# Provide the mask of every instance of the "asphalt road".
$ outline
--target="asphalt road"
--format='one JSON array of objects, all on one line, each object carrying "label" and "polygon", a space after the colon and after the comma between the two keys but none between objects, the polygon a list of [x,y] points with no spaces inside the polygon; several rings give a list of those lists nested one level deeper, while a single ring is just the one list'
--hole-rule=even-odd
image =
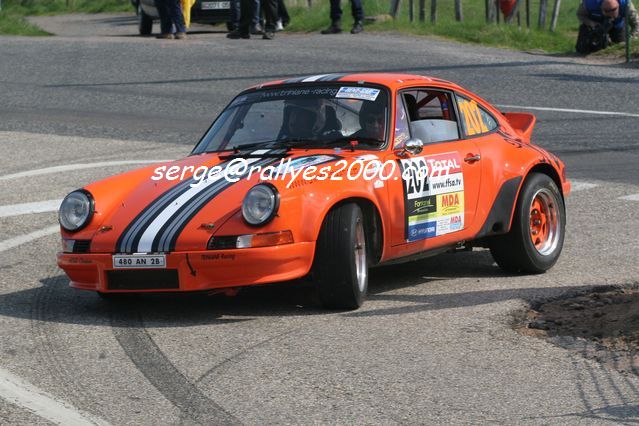
[{"label": "asphalt road", "polygon": [[[514,312],[531,301],[603,285],[630,285],[639,282],[636,230],[639,224],[639,139],[635,136],[639,123],[639,69],[572,58],[543,56],[388,34],[321,36],[313,34],[278,34],[275,40],[230,41],[221,33],[200,26],[187,43],[135,37],[134,19],[126,16],[40,18],[40,25],[59,36],[38,38],[4,37],[0,39],[0,416],[0,423],[47,423],[75,412],[82,420],[115,424],[312,423],[556,424],[561,423],[636,423],[639,419],[639,376],[623,374],[546,342],[517,334],[511,327]],[[414,72],[454,80],[495,104],[579,111],[534,110],[539,119],[533,139],[565,159],[576,189],[567,201],[568,225],[564,251],[556,267],[542,276],[510,276],[499,271],[486,251],[441,256],[423,261],[372,270],[370,300],[357,312],[327,313],[316,308],[309,293],[299,284],[250,290],[235,297],[145,297],[128,305],[112,306],[90,293],[71,290],[54,260],[60,241],[50,229],[56,224],[55,213],[13,214],[7,206],[57,199],[89,182],[135,166],[117,162],[185,156],[213,118],[237,91],[254,83],[293,75],[365,70]],[[43,405],[10,399],[7,377],[20,377],[24,386],[44,399]],[[93,168],[18,174],[62,165],[111,161]],[[42,230],[43,237],[20,243],[22,237]]]}]

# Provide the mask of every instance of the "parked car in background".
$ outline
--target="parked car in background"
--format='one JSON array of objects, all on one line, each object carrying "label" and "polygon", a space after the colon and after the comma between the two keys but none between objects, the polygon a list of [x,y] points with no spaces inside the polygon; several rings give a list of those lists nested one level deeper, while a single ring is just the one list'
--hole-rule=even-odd
[{"label": "parked car in background", "polygon": [[[191,10],[191,22],[201,24],[210,24],[227,23],[228,30],[230,23],[230,1],[226,0],[218,1],[196,0]],[[154,0],[131,0],[132,5],[135,7],[138,18],[138,27],[140,35],[148,35],[152,33],[153,22],[160,19]]]}]

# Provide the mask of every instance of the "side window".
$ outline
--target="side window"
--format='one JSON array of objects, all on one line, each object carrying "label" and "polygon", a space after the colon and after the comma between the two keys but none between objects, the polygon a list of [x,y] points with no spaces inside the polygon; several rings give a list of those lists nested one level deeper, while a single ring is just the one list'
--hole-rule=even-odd
[{"label": "side window", "polygon": [[404,100],[406,104],[410,130],[412,137],[419,139],[425,144],[456,140],[460,138],[458,125],[452,105],[452,101],[451,94],[443,91],[430,89],[417,89],[403,92]]},{"label": "side window", "polygon": [[478,105],[475,101],[459,95],[457,95],[458,104],[462,126],[466,135],[469,136],[474,136],[489,132],[497,128],[497,122],[490,114]]},{"label": "side window", "polygon": [[402,96],[398,93],[396,101],[396,110],[394,138],[394,149],[399,149],[403,148],[404,144],[410,137],[408,118],[407,113],[402,100]]}]

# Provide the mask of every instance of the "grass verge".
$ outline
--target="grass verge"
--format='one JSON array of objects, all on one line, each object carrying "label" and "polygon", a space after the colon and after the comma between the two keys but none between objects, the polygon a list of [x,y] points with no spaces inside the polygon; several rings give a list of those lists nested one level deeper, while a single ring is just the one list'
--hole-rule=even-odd
[{"label": "grass verge", "polygon": [[50,15],[68,13],[95,13],[118,12],[131,12],[133,9],[129,0],[0,0],[3,8],[0,12],[0,35],[20,35],[35,36],[48,35],[48,33],[31,24],[26,20],[26,16],[35,15]]},{"label": "grass verge", "polygon": [[[511,24],[487,24],[485,20],[485,0],[462,0],[464,20],[460,22],[455,21],[454,4],[452,0],[438,1],[437,19],[435,25],[430,22],[430,1],[426,0],[425,21],[419,23],[419,1],[415,0],[414,21],[409,20],[409,1],[401,1],[401,9],[396,19],[391,19],[388,15],[390,7],[388,1],[376,0],[362,0],[366,17],[377,17],[376,23],[366,24],[366,31],[393,31],[407,34],[440,36],[463,42],[508,48],[527,51],[540,51],[550,53],[573,53],[579,25],[576,16],[578,1],[562,2],[555,32],[549,32],[553,1],[550,1],[546,24],[541,30],[538,26],[540,0],[530,0],[529,29],[526,24],[525,0],[520,11],[520,25],[516,20]],[[330,23],[330,9],[327,2],[314,1],[312,9],[306,8],[306,0],[288,0],[293,5],[288,9],[291,16],[291,24],[287,29],[291,31],[312,32],[319,31]],[[349,30],[351,25],[350,6],[347,1],[343,1],[343,25],[345,30]],[[618,45],[604,51],[616,55],[618,50],[622,52],[624,47]],[[635,40],[633,45],[639,45],[639,40]]]},{"label": "grass verge", "polygon": [[[538,26],[540,0],[528,0],[530,13],[527,20],[525,0],[521,4],[519,26],[516,20],[511,24],[486,24],[485,19],[485,0],[462,0],[464,20],[460,22],[455,21],[454,4],[453,0],[442,0],[438,2],[437,19],[435,24],[430,22],[430,0],[425,0],[425,22],[419,22],[418,0],[414,1],[414,22],[409,21],[409,1],[403,0],[396,20],[388,15],[390,7],[388,0],[362,0],[366,17],[377,17],[376,22],[366,25],[366,31],[392,31],[406,34],[439,36],[463,42],[522,50],[564,54],[573,53],[578,27],[576,12],[579,1],[562,2],[555,32],[549,32],[551,9],[550,5],[546,24],[541,30]],[[47,33],[28,23],[25,17],[31,15],[43,15],[72,13],[131,12],[132,8],[129,0],[1,0],[3,9],[0,13],[0,35],[46,35]],[[328,1],[314,0],[311,9],[306,6],[308,0],[285,0],[289,7],[292,22],[286,30],[297,32],[316,32],[329,25],[330,6]],[[622,57],[626,54],[624,45],[615,45],[596,55]],[[347,31],[352,24],[349,1],[343,0],[343,26]],[[634,59],[639,57],[639,40],[634,40],[631,45]],[[530,27],[526,25],[528,19]]]},{"label": "grass verge", "polygon": [[0,35],[5,34],[10,35],[39,36],[48,35],[50,34],[33,25],[28,22],[23,15],[18,14],[14,12],[2,10],[0,13]]}]

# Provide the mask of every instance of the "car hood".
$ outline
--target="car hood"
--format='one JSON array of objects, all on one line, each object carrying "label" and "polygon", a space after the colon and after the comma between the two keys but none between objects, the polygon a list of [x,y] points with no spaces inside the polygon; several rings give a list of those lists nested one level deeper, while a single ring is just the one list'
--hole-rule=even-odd
[{"label": "car hood", "polygon": [[[146,173],[137,173],[137,181],[128,183],[129,189],[109,206],[103,205],[101,222],[92,239],[91,252],[139,253],[144,252],[169,252],[183,250],[204,250],[211,234],[240,209],[242,201],[250,188],[261,181],[262,176],[255,172],[249,177],[248,170],[252,167],[265,167],[270,166],[281,173],[312,165],[327,164],[358,153],[337,153],[333,150],[317,151],[266,152],[262,151],[243,156],[210,154],[195,155],[181,160],[148,168]],[[302,191],[295,185],[288,185],[289,179],[268,180],[279,190],[281,196],[294,191]],[[95,193],[104,193],[105,189],[98,183],[86,188]],[[210,171],[215,168],[220,172],[206,179],[203,167]],[[96,212],[100,210],[101,203],[100,196],[95,196]],[[193,176],[194,170],[201,170]],[[102,185],[110,185],[107,180]]]}]

